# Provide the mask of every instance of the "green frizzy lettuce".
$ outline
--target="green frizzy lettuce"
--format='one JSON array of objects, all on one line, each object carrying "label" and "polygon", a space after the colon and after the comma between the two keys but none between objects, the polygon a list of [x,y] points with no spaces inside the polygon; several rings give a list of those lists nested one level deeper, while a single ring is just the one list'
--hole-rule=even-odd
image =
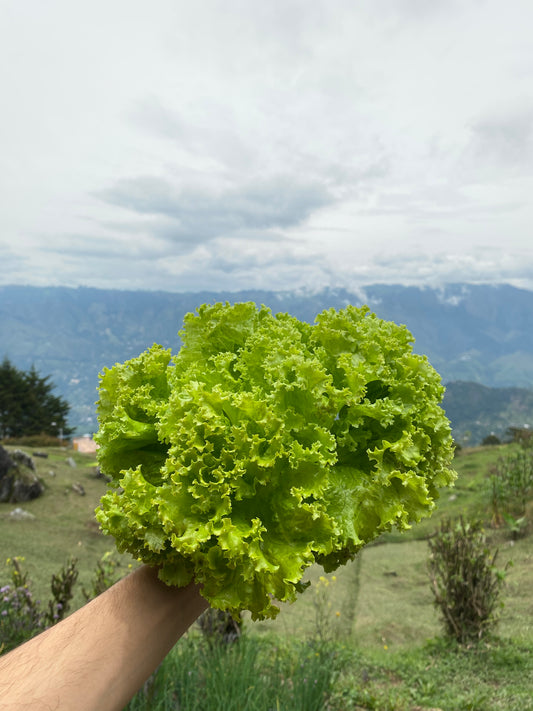
[{"label": "green frizzy lettuce", "polygon": [[132,360],[105,370],[100,377],[98,457],[102,471],[112,479],[96,515],[104,532],[115,537],[117,547],[158,568],[161,581],[182,586],[194,579],[211,605],[234,613],[247,609],[255,620],[277,615],[276,601],[293,601],[301,589],[304,570],[317,561],[329,572],[352,558],[362,546],[393,526],[404,529],[431,513],[440,487],[452,484],[455,474],[449,469],[453,451],[449,424],[440,405],[443,392],[440,378],[424,357],[412,353],[412,336],[406,328],[381,320],[366,308],[323,311],[313,325],[250,303],[205,305],[185,317],[181,350],[174,356],[157,344]]}]

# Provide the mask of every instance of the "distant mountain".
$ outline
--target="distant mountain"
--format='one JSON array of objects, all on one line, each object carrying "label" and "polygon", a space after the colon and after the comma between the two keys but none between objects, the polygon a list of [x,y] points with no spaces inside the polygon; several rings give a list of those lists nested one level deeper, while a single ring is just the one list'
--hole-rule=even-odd
[{"label": "distant mountain", "polygon": [[517,388],[491,388],[472,382],[455,381],[447,384],[443,405],[446,413],[453,425],[454,436],[460,444],[480,444],[486,436],[493,433],[503,441],[508,437],[508,427],[533,427],[533,390]]},{"label": "distant mountain", "polygon": [[79,432],[95,430],[94,404],[99,372],[105,367],[135,356],[155,342],[175,350],[179,348],[178,332],[185,314],[205,302],[250,300],[267,305],[275,312],[288,312],[309,323],[325,308],[367,304],[382,318],[406,324],[416,338],[415,351],[426,354],[445,382],[468,381],[492,388],[533,388],[533,293],[508,286],[475,286],[458,284],[439,289],[381,285],[367,287],[356,293],[333,288],[318,292],[281,292],[249,291],[233,293],[202,292],[198,293],[134,292],[85,288],[0,286],[0,358],[6,356],[19,368],[28,369],[33,363],[41,375],[50,374],[59,394],[67,398],[72,407],[71,422]]}]

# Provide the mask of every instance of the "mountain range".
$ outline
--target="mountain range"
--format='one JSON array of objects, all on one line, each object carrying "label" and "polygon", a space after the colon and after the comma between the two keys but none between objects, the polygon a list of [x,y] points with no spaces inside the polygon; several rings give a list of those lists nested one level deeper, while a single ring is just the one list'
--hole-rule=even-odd
[{"label": "mountain range", "polygon": [[533,292],[506,285],[479,285],[455,284],[439,288],[424,288],[395,285],[374,285],[351,291],[341,289],[277,292],[260,291],[179,293],[107,290],[89,288],[0,286],[0,358],[7,357],[17,367],[25,370],[34,365],[41,375],[50,375],[58,393],[71,403],[71,424],[80,432],[92,432],[97,428],[94,403],[97,396],[98,373],[104,368],[137,355],[155,342],[176,351],[179,347],[179,331],[185,314],[203,303],[249,301],[265,304],[275,312],[287,312],[310,323],[325,308],[367,304],[379,317],[407,325],[415,339],[414,350],[427,356],[448,386],[444,404],[457,436],[462,438],[468,430],[473,444],[491,431],[502,434],[507,426],[533,422]]}]

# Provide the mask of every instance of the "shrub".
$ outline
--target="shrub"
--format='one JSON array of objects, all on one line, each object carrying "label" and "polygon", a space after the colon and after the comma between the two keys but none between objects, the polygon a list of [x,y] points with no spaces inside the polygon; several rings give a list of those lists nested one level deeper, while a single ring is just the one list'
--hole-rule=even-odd
[{"label": "shrub", "polygon": [[491,501],[494,515],[506,513],[521,515],[525,513],[527,501],[533,491],[533,450],[526,450],[522,449],[499,459],[496,465],[492,470],[490,479],[491,495]]},{"label": "shrub", "polygon": [[65,617],[70,608],[70,603],[74,594],[73,589],[78,577],[77,563],[76,559],[71,558],[58,574],[53,574],[51,580],[51,588],[52,596],[48,603],[48,608],[44,618],[45,626],[52,626]]},{"label": "shrub", "polygon": [[491,433],[482,440],[482,445],[487,446],[496,446],[501,444],[501,441],[499,437],[493,433]]},{"label": "shrub", "polygon": [[1,440],[4,445],[13,446],[38,447],[42,448],[51,447],[65,446],[69,443],[65,440],[48,434],[43,433],[16,437],[8,437]]},{"label": "shrub", "polygon": [[522,447],[526,449],[533,447],[533,431],[527,424],[522,427],[514,427],[512,426],[507,429],[507,433],[509,436],[511,441],[517,443]]},{"label": "shrub", "polygon": [[8,652],[37,634],[60,621],[68,611],[73,594],[73,589],[78,575],[76,559],[71,559],[59,573],[52,576],[51,583],[51,591],[52,595],[45,610],[42,609],[40,601],[35,600],[31,591],[27,573],[22,570],[21,564],[24,558],[7,558],[6,564],[10,569],[10,583],[0,588],[0,654]]},{"label": "shrub", "polygon": [[82,586],[82,594],[87,602],[96,597],[112,586],[118,580],[120,576],[116,569],[120,567],[120,563],[115,559],[113,551],[107,551],[97,563],[90,589],[88,590]]},{"label": "shrub", "polygon": [[241,637],[243,623],[243,619],[240,614],[232,615],[229,611],[210,608],[200,616],[198,623],[203,634],[209,644],[226,644],[237,641]]},{"label": "shrub", "polygon": [[314,638],[316,642],[322,644],[334,641],[340,637],[341,633],[341,614],[340,610],[334,610],[332,602],[330,598],[330,587],[336,586],[336,575],[329,577],[321,575],[313,586],[313,596],[312,600],[314,609]]},{"label": "shrub", "polygon": [[22,571],[21,564],[24,558],[8,558],[6,564],[10,569],[10,583],[0,588],[0,654],[7,652],[29,639],[39,632],[43,626],[43,614],[40,608],[40,602],[34,599],[30,589],[26,573]]},{"label": "shrub", "polygon": [[461,518],[459,522],[454,524],[448,520],[444,521],[433,539],[429,541],[430,552],[429,573],[435,603],[441,612],[446,636],[453,638],[463,645],[479,641],[497,622],[497,609],[505,571],[495,569],[497,550],[492,554],[486,544],[486,540],[482,525],[479,521],[468,523]]}]

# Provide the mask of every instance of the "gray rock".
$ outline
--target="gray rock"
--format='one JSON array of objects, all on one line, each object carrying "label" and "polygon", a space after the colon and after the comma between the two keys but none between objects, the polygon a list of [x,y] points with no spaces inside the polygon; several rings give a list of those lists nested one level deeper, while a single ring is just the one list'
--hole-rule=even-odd
[{"label": "gray rock", "polygon": [[81,496],[85,496],[85,490],[81,483],[76,483],[72,484],[72,489],[73,491]]},{"label": "gray rock", "polygon": [[9,515],[11,519],[18,520],[24,520],[24,519],[28,520],[35,519],[35,516],[29,512],[19,507],[17,507],[11,511]]},{"label": "gray rock", "polygon": [[21,450],[17,449],[12,453],[11,457],[16,465],[21,465],[35,472],[35,466],[33,460],[31,456]]},{"label": "gray rock", "polygon": [[73,468],[77,468],[75,467],[77,466],[75,461],[72,457],[68,457],[66,461],[67,464]]},{"label": "gray rock", "polygon": [[0,503],[14,503],[28,501],[36,498],[43,494],[45,488],[36,475],[33,460],[25,453],[17,450],[10,455],[4,448],[0,446]]}]

